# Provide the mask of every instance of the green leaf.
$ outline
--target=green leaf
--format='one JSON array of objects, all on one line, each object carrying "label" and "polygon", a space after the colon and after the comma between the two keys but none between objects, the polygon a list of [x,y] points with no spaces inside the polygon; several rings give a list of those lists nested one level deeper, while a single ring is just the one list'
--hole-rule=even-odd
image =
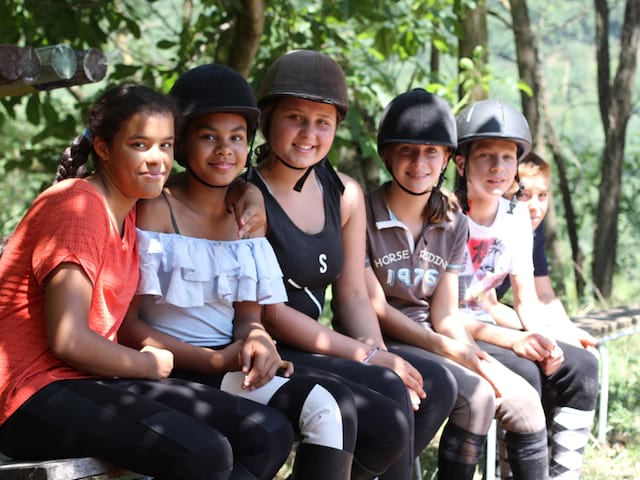
[{"label": "green leaf", "polygon": [[176,46],[177,42],[171,40],[165,39],[163,39],[156,43],[157,48],[162,49],[170,49]]},{"label": "green leaf", "polygon": [[126,17],[122,17],[130,33],[136,38],[140,38],[141,36],[141,31],[136,21],[132,19]]},{"label": "green leaf", "polygon": [[110,77],[113,80],[120,80],[133,77],[140,69],[140,67],[136,65],[129,65],[119,64],[114,67],[114,70]]},{"label": "green leaf", "polygon": [[461,69],[466,70],[470,70],[468,71],[474,70],[475,66],[473,62],[470,58],[466,57],[464,57],[460,59],[459,64]]},{"label": "green leaf", "polygon": [[35,93],[30,95],[30,97],[27,103],[26,109],[26,113],[27,119],[31,124],[36,125],[40,122],[40,103],[39,94]]},{"label": "green leaf", "polygon": [[533,97],[533,91],[531,87],[525,82],[521,79],[519,79],[517,83],[517,88],[522,91],[526,93],[529,97]]},{"label": "green leaf", "polygon": [[46,121],[50,124],[56,123],[59,121],[58,114],[56,110],[51,103],[51,99],[50,98],[42,104],[42,111]]}]

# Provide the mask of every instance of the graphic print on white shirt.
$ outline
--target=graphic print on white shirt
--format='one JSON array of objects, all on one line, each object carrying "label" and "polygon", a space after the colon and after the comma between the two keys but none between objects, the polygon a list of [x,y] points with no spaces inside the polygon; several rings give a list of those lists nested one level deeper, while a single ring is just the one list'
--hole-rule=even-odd
[{"label": "graphic print on white shirt", "polygon": [[495,218],[491,225],[478,225],[469,217],[469,237],[466,247],[465,267],[459,278],[460,296],[460,307],[475,315],[480,320],[493,322],[492,316],[482,308],[483,296],[492,289],[501,284],[507,275],[527,274],[533,272],[531,222],[526,209],[517,207],[509,214],[509,202],[501,198]]}]

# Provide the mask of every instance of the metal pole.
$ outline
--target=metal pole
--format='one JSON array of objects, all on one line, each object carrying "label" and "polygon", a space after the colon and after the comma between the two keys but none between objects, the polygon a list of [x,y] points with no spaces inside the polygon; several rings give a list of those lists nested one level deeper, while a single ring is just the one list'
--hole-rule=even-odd
[{"label": "metal pole", "polygon": [[604,345],[600,344],[598,348],[601,360],[601,383],[600,390],[599,413],[598,441],[602,446],[606,441],[608,408],[609,371],[609,362],[607,349]]},{"label": "metal pole", "polygon": [[496,465],[496,453],[497,431],[497,421],[493,419],[488,430],[486,440],[486,455],[485,476],[485,480],[493,480],[501,477],[496,477],[496,473],[495,469]]}]

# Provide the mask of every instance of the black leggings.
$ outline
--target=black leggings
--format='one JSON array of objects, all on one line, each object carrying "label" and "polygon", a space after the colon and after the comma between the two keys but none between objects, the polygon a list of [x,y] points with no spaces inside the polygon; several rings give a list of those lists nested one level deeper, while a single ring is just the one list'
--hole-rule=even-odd
[{"label": "black leggings", "polygon": [[[350,453],[354,451],[357,429],[357,415],[354,398],[349,388],[337,380],[319,375],[311,375],[313,369],[299,365],[295,365],[295,372],[291,377],[281,380],[285,382],[272,394],[260,395],[260,389],[246,392],[238,392],[238,394],[257,402],[269,405],[285,414],[292,424],[303,443],[307,442],[340,449]],[[177,378],[205,384],[220,389],[225,374],[215,374],[207,375],[181,371],[173,371],[172,376]],[[334,410],[325,400],[324,411],[304,409],[304,405],[309,402],[318,404],[324,399],[318,394],[316,386],[322,386],[333,400],[337,408]],[[340,436],[339,446],[323,443],[323,437]],[[333,418],[322,421],[318,421],[314,418],[323,416],[332,417],[337,416],[340,420],[333,422]],[[336,432],[316,431],[320,429],[331,429],[332,427],[340,429]],[[261,389],[266,390],[269,384]],[[268,400],[262,401],[263,397]]]},{"label": "black leggings", "polygon": [[[279,344],[279,351],[283,359],[292,361],[296,365],[306,365],[320,371],[317,376],[334,378],[350,388],[355,396],[358,419],[358,433],[354,457],[357,462],[368,470],[377,473],[383,478],[398,480],[410,479],[412,475],[412,467],[415,451],[420,447],[414,446],[414,415],[407,390],[403,382],[392,370],[382,367],[367,365],[355,361],[305,352]],[[437,423],[433,431],[420,438],[421,444],[429,441],[448,412],[437,419],[430,418],[430,422]],[[437,366],[433,369],[435,375],[425,378],[425,387],[428,391],[431,387],[430,380],[438,377],[441,367]],[[437,390],[431,390],[433,400],[438,399]],[[422,418],[419,423],[422,431],[423,424]]]},{"label": "black leggings", "polygon": [[551,398],[557,407],[569,407],[577,410],[588,411],[594,410],[597,402],[598,384],[598,360],[593,354],[584,349],[561,342],[557,342],[564,354],[564,361],[557,371],[549,376],[545,375],[537,363],[518,356],[513,351],[483,342],[477,342],[480,347],[506,366],[529,382],[546,401]]},{"label": "black leggings", "polygon": [[388,349],[404,359],[417,369],[423,377],[424,387],[427,397],[421,401],[419,410],[414,412],[415,422],[415,437],[414,456],[418,456],[433,438],[442,424],[448,417],[452,411],[458,394],[457,381],[448,369],[443,365],[433,360],[412,352],[410,347],[406,348],[389,340]]},{"label": "black leggings", "polygon": [[172,379],[161,381],[118,379],[113,380],[83,379],[59,381],[49,385],[32,396],[0,427],[0,451],[13,458],[27,460],[36,460],[90,456],[98,457],[120,467],[159,479],[186,480],[196,479],[225,480],[229,478],[235,462],[259,479],[272,479],[287,458],[293,442],[293,433],[289,420],[276,410],[199,384]]}]

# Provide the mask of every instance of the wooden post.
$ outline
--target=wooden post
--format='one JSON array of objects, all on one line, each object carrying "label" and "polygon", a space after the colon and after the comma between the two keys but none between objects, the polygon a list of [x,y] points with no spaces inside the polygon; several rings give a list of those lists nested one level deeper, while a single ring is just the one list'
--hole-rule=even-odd
[{"label": "wooden post", "polygon": [[[100,81],[106,76],[107,64],[106,58],[100,50],[93,48],[85,50],[76,51],[65,45],[54,45],[33,50],[33,56],[24,51],[24,62],[29,68],[22,67],[23,75],[16,79],[10,80],[9,76],[16,74],[9,65],[4,65],[3,52],[0,48],[0,69],[5,68],[7,75],[0,70],[0,97],[20,95]],[[5,49],[4,54],[8,62],[12,61],[14,49]],[[40,65],[39,69],[34,67],[36,62]]]},{"label": "wooden post", "polygon": [[20,49],[16,45],[4,44],[0,46],[0,79],[10,82],[17,80],[21,75],[22,73],[20,57]]},{"label": "wooden post", "polygon": [[72,85],[78,85],[100,81],[106,76],[107,68],[107,61],[103,52],[95,48],[84,50],[76,51],[77,60],[79,67],[73,77],[66,82],[62,82]]},{"label": "wooden post", "polygon": [[77,69],[77,58],[73,49],[66,45],[62,44],[38,48],[37,47],[36,51],[41,61],[43,67],[40,75],[35,82],[39,83],[47,83],[60,80],[66,80],[72,78]]},{"label": "wooden post", "polygon": [[7,44],[2,44],[0,47],[0,84],[6,84],[22,79],[26,82],[30,82],[36,79],[40,75],[41,69],[41,64],[40,59],[33,47],[19,47],[15,45]]},{"label": "wooden post", "polygon": [[22,74],[20,78],[27,83],[32,83],[39,77],[42,69],[42,65],[37,52],[34,47],[21,47],[21,52]]}]

